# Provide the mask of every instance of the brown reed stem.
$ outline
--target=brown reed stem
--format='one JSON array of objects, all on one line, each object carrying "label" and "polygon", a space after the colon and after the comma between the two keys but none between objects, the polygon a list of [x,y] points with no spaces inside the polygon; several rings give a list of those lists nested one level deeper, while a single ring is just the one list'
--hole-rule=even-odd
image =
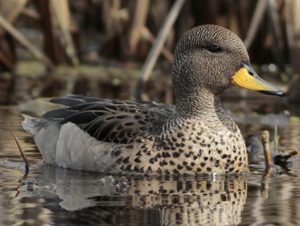
[{"label": "brown reed stem", "polygon": [[21,145],[21,143],[20,143],[18,138],[10,127],[8,127],[11,133],[12,134],[15,141],[17,145],[23,159],[25,163],[25,173],[27,174],[29,171],[30,164],[25,154]]},{"label": "brown reed stem", "polygon": [[265,161],[266,169],[270,169],[272,162],[272,160],[270,148],[270,143],[269,139],[270,135],[269,136],[269,131],[265,130],[262,133],[261,138],[263,146],[264,151]]}]

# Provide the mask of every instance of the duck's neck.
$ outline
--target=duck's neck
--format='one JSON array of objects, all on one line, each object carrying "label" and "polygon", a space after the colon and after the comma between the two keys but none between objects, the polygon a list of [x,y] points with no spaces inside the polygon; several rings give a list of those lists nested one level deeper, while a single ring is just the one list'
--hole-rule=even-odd
[{"label": "duck's neck", "polygon": [[178,113],[180,117],[187,118],[195,118],[195,119],[199,118],[203,120],[218,120],[221,116],[226,115],[221,105],[220,99],[219,95],[215,95],[211,92],[204,88],[188,93],[184,93],[184,95],[176,95],[176,108]]}]

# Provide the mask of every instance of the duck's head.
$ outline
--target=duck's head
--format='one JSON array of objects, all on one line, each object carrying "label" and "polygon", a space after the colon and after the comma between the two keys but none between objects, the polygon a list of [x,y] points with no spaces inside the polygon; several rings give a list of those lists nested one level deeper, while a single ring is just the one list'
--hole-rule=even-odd
[{"label": "duck's head", "polygon": [[177,100],[184,99],[184,96],[190,95],[195,96],[203,93],[210,93],[217,95],[221,93],[227,88],[234,85],[261,92],[268,94],[283,96],[284,92],[280,89],[261,79],[255,72],[250,65],[249,57],[246,49],[242,41],[237,35],[225,28],[215,25],[202,25],[192,29],[183,35],[178,44],[175,51],[174,60],[172,71],[172,78]]}]

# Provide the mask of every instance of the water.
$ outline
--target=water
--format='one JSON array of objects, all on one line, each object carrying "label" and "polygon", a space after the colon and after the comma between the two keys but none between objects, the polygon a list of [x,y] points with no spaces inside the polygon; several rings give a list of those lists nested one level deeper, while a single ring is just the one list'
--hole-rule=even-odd
[{"label": "water", "polygon": [[[1,107],[0,115],[0,182],[0,225],[145,225],[239,225],[300,225],[300,162],[299,157],[293,158],[290,168],[294,171],[290,174],[284,173],[278,168],[269,175],[265,175],[262,165],[253,166],[251,175],[234,175],[164,176],[132,176],[128,177],[114,176],[90,172],[84,172],[59,168],[44,164],[30,136],[22,130],[20,124],[22,119],[18,107]],[[247,114],[249,121],[243,120],[244,114],[235,115],[235,119],[239,122],[243,131],[257,132],[267,128],[273,135],[274,118],[279,119],[277,123],[280,137],[280,145],[285,149],[295,149],[299,152],[300,124],[299,119],[293,112],[289,116],[280,109],[267,115]],[[31,164],[30,172],[25,174],[24,165],[14,140],[8,129],[8,125],[15,131]],[[235,112],[236,105],[230,109]]]}]

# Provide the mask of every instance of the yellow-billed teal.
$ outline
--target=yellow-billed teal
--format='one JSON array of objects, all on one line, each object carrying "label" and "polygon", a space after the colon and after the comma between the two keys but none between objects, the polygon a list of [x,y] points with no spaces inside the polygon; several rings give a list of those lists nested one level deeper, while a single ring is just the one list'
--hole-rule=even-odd
[{"label": "yellow-billed teal", "polygon": [[284,96],[283,91],[261,79],[250,66],[249,57],[242,41],[232,32],[224,28],[214,25],[204,25],[193,28],[182,36],[176,48],[172,70],[172,80],[175,93],[176,105],[161,104],[153,102],[139,102],[110,100],[74,95],[68,95],[64,97],[50,100],[51,102],[65,105],[67,107],[46,112],[42,118],[37,118],[26,116],[22,127],[33,135],[36,143],[46,162],[63,167],[82,170],[88,170],[113,173],[152,173],[175,174],[216,173],[239,173],[248,171],[248,160],[244,140],[238,127],[230,117],[222,109],[219,96],[225,89],[235,85],[269,94]]}]

